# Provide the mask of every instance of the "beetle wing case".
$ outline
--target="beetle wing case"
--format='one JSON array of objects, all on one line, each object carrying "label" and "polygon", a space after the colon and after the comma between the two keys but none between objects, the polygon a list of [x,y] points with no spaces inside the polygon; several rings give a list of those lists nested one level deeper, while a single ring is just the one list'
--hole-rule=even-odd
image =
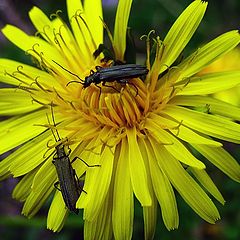
[{"label": "beetle wing case", "polygon": [[112,80],[112,81],[137,77],[143,76],[147,74],[148,73],[148,69],[145,66],[133,64],[125,64],[123,65],[119,65],[113,66],[106,68],[99,68],[98,71],[100,78],[101,81],[105,81],[108,82]]}]

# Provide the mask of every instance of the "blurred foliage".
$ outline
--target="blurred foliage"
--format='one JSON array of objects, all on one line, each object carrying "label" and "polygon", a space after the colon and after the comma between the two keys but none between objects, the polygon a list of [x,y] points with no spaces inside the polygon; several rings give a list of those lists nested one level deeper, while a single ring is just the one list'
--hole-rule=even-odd
[{"label": "blurred foliage", "polygon": [[[158,221],[155,239],[162,239],[166,240],[175,239],[179,240],[183,239],[194,240],[235,240],[240,239],[240,206],[239,202],[240,196],[239,185],[224,175],[214,167],[208,164],[208,172],[211,176],[225,198],[226,202],[225,207],[215,202],[223,219],[214,225],[207,224],[198,217],[182,199],[176,192],[180,218],[180,224],[179,229],[170,232],[166,230],[162,221],[160,209],[158,215]],[[46,229],[46,216],[50,202],[46,203],[43,209],[34,217],[30,220],[20,215],[22,204],[11,199],[11,192],[17,181],[6,180],[0,183],[0,233],[1,239],[5,240],[16,239],[21,240],[56,239],[60,240],[75,239],[82,239],[83,233],[83,223],[81,217],[73,214],[69,216],[63,230],[59,233],[53,233]],[[139,39],[143,34],[147,34],[150,30],[154,29],[159,36],[163,39],[165,35],[177,17],[191,1],[187,0],[134,0],[132,8],[129,22],[138,52],[144,54],[145,52],[145,42]],[[239,29],[240,0],[210,0],[206,14],[198,30],[184,52],[184,57],[195,48],[206,42],[227,31],[234,29]],[[23,29],[30,34],[34,34],[35,31],[28,18],[28,11],[35,5],[39,6],[48,16],[60,9],[63,10],[62,16],[66,20],[66,11],[65,0],[52,1],[30,0],[25,0],[23,5],[21,0],[0,0],[0,28],[8,23],[16,25]],[[31,63],[31,59],[20,50],[0,36],[0,57],[4,57],[18,60],[27,63]],[[144,239],[142,209],[136,200],[135,220],[134,225],[134,239]],[[111,29],[113,29],[116,7],[116,1],[112,0],[104,0],[104,19]],[[231,144],[226,144],[226,148],[240,161],[239,146]]]}]

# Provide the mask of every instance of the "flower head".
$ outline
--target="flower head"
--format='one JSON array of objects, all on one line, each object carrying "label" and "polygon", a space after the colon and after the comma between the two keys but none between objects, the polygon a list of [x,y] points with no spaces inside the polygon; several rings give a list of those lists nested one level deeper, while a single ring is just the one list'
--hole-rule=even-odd
[{"label": "flower head", "polygon": [[[147,55],[146,66],[149,71],[144,80],[137,77],[123,81],[102,82],[83,88],[82,84],[70,81],[81,81],[93,71],[97,72],[99,67],[111,69],[112,61],[102,61],[102,53],[95,59],[93,54],[103,41],[103,26],[100,0],[92,13],[91,0],[85,1],[84,7],[77,1],[67,0],[68,11],[72,32],[57,14],[55,19],[49,20],[38,8],[33,8],[30,12],[31,19],[42,38],[29,36],[13,26],[7,26],[2,30],[6,37],[33,57],[38,63],[41,69],[6,59],[0,59],[0,67],[3,81],[16,87],[1,89],[1,97],[5,100],[1,105],[1,113],[12,117],[1,123],[3,143],[0,147],[2,153],[21,145],[17,150],[0,163],[0,172],[3,177],[24,176],[13,192],[14,197],[24,202],[23,214],[31,217],[35,214],[53,191],[55,192],[48,215],[48,227],[56,232],[60,230],[69,211],[65,206],[61,192],[53,188],[58,176],[51,155],[60,144],[67,145],[72,151],[68,159],[82,158],[86,163],[76,160],[70,164],[78,177],[84,175],[84,189],[76,203],[76,208],[83,209],[85,239],[111,239],[113,234],[116,239],[131,238],[133,230],[134,206],[134,196],[143,207],[145,239],[153,239],[157,216],[156,210],[159,203],[165,227],[170,230],[178,227],[179,219],[174,189],[176,189],[189,206],[201,217],[212,224],[220,217],[218,211],[209,195],[211,195],[223,204],[224,199],[205,169],[205,164],[193,154],[194,149],[234,180],[240,181],[240,166],[223,148],[218,139],[240,143],[240,126],[231,120],[239,120],[240,110],[229,104],[221,102],[206,95],[240,83],[240,72],[214,73],[200,76],[195,75],[207,65],[239,44],[240,36],[238,31],[231,31],[220,36],[196,51],[178,65],[173,64],[189,41],[200,23],[207,6],[205,1],[196,0],[180,15],[163,40],[159,37],[151,38],[151,34],[146,36]],[[132,1],[119,1],[113,38],[109,33],[116,60],[124,62],[124,54],[126,46],[125,36]],[[56,130],[59,134],[59,141],[50,143]],[[56,124],[47,121],[46,114],[50,116],[51,111]],[[100,167],[88,167],[88,165],[100,165]]]}]

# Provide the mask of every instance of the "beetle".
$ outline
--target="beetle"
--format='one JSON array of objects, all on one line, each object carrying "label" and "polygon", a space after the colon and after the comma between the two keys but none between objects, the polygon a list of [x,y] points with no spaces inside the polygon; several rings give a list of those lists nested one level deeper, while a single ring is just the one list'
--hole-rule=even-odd
[{"label": "beetle", "polygon": [[[89,87],[92,83],[94,84],[101,89],[98,85],[98,84],[102,83],[103,87],[107,83],[116,81],[121,84],[125,84],[129,83],[128,79],[140,77],[147,75],[149,71],[145,66],[136,64],[128,64],[114,65],[109,67],[103,68],[105,67],[96,66],[96,71],[95,73],[92,69],[90,72],[90,76],[86,76],[84,80],[79,77],[78,75],[71,72],[53,60],[53,62],[69,73],[78,78],[80,81],[73,80],[73,81],[68,82],[67,86],[71,83],[75,82],[83,85],[83,89]],[[111,86],[106,86],[109,87],[113,87]]]},{"label": "beetle", "polygon": [[[79,159],[89,167],[96,167],[101,165],[91,165],[87,164],[84,160],[76,156],[71,162],[69,156],[71,152],[71,148],[64,143],[68,140],[61,139],[59,133],[57,129],[55,129],[56,135],[51,127],[50,127],[56,143],[55,149],[55,153],[53,157],[53,161],[52,161],[55,166],[58,178],[58,181],[54,185],[57,189],[61,191],[62,196],[66,206],[71,212],[78,214],[79,210],[76,207],[76,203],[82,191],[86,193],[82,188],[78,177],[77,176],[75,169],[73,169],[72,164],[75,160]],[[53,109],[52,114],[53,126],[56,127],[55,120],[54,121]],[[50,123],[49,119],[47,114],[48,122],[50,126]],[[58,183],[61,186],[58,189]]]},{"label": "beetle", "polygon": [[[79,180],[77,177],[76,173],[71,164],[69,157],[69,155],[71,151],[70,148],[68,152],[66,152],[66,146],[62,143],[61,142],[55,147],[56,151],[56,152],[53,157],[53,163],[55,166],[57,172],[58,180],[54,185],[57,189],[61,191],[62,196],[66,206],[71,212],[75,212],[77,215],[79,211],[75,206],[78,199],[82,191],[86,192],[82,189],[81,189]],[[58,188],[58,184],[60,185],[60,189]],[[61,141],[60,139],[58,142]]]},{"label": "beetle", "polygon": [[148,69],[144,66],[135,64],[124,64],[122,65],[115,65],[110,67],[104,68],[97,66],[96,69],[96,73],[92,70],[90,71],[90,75],[86,77],[83,83],[83,88],[87,88],[89,86],[93,83],[96,85],[102,82],[103,86],[108,82],[112,82],[116,81],[119,83],[124,84],[128,83],[128,79],[133,78],[140,77],[145,75],[148,73]]}]

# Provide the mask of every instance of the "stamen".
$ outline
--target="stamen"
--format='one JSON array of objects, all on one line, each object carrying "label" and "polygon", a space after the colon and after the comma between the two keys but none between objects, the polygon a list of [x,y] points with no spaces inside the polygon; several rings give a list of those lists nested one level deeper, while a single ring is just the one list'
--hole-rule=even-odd
[{"label": "stamen", "polygon": [[[68,43],[67,45],[65,38],[64,40],[64,36],[68,36],[73,39],[73,37],[71,33],[67,30],[65,25],[61,25],[57,33],[54,30],[54,38],[55,42],[58,46],[60,49],[61,54],[63,54],[65,59],[66,59],[70,66],[73,70],[77,69],[78,70],[83,71],[83,67],[81,63],[80,65],[79,59],[81,59],[81,57],[79,54],[79,53],[76,48],[76,45],[74,40],[71,41],[71,45],[70,47]],[[66,31],[66,33],[62,35],[62,31]],[[73,63],[75,64],[70,64]],[[77,68],[76,66],[77,64]]]},{"label": "stamen", "polygon": [[9,76],[15,79],[21,83],[22,84],[24,84],[28,86],[30,85],[21,79],[15,76],[17,75],[13,74],[8,73],[5,69],[4,74],[4,75]]},{"label": "stamen", "polygon": [[48,88],[45,88],[36,80],[41,77],[37,76],[34,80],[30,85],[31,86],[34,84],[36,84],[38,88],[39,88],[43,91],[47,93],[53,92]]},{"label": "stamen", "polygon": [[[93,53],[97,47],[96,42],[95,44],[94,39],[86,22],[82,16],[80,16],[84,14],[82,13],[78,14],[76,11],[76,14],[72,17],[75,21],[78,27],[79,33],[80,31],[81,36],[84,41],[84,45],[86,49],[87,53],[87,56],[92,56],[92,58],[89,58],[89,61],[93,62],[89,65],[94,65],[94,62]],[[83,33],[84,26],[87,29],[88,35],[87,37],[84,31]],[[91,42],[91,44],[88,43]],[[80,22],[79,20],[80,18]],[[83,55],[85,55],[84,53]]]},{"label": "stamen", "polygon": [[53,45],[54,43],[49,36],[46,31],[46,29],[47,27],[50,31],[51,29],[49,25],[45,25],[43,28],[43,31],[39,31],[35,33],[35,36],[39,37],[38,36],[40,35],[51,44]]},{"label": "stamen", "polygon": [[112,104],[111,98],[107,97],[105,99],[106,104],[112,119],[113,120],[121,126],[124,126],[124,122],[120,117],[118,114],[117,110],[116,112]]},{"label": "stamen", "polygon": [[[149,35],[142,35],[140,38],[140,40],[143,40],[143,38],[146,38],[146,55],[147,53],[146,61],[146,65],[147,69],[151,69],[150,58],[151,49],[150,42],[150,36],[151,34],[155,34],[155,30],[151,30],[148,34]],[[147,77],[146,82],[148,82],[151,80],[148,78]]]}]

